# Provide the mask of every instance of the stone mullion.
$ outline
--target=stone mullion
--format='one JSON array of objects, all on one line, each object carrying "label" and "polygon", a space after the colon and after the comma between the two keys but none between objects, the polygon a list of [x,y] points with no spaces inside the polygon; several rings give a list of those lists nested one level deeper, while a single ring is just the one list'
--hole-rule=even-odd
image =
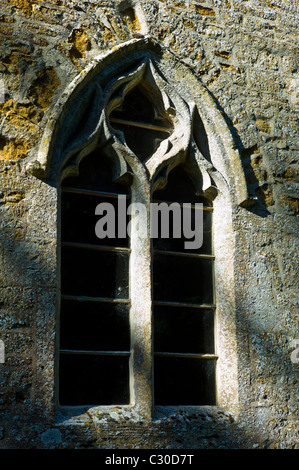
[{"label": "stone mullion", "polygon": [[[130,366],[131,402],[143,419],[151,419],[153,404],[153,371],[152,336],[152,321],[151,268],[151,245],[149,220],[150,198],[150,193],[148,181],[144,181],[132,187],[132,203],[142,204],[145,210],[139,212],[137,217],[132,217],[131,224],[131,245],[130,268],[130,288],[131,310],[130,314],[131,332],[131,358]],[[142,234],[139,228],[142,226]]]}]

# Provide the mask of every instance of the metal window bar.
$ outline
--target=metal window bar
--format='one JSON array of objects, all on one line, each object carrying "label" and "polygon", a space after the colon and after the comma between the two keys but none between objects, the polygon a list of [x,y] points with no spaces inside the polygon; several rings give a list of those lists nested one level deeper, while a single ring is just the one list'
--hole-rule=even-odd
[{"label": "metal window bar", "polygon": [[186,252],[181,252],[162,250],[156,250],[155,248],[154,253],[157,254],[167,255],[174,256],[182,256],[188,258],[198,258],[212,260],[212,261],[215,260],[215,255],[201,254]]},{"label": "metal window bar", "polygon": [[130,253],[132,249],[125,247],[118,247],[101,245],[87,244],[88,243],[72,242],[62,241],[61,244],[62,246],[76,248],[83,249],[87,249],[103,251],[121,252]]},{"label": "metal window bar", "polygon": [[62,192],[69,193],[73,193],[87,195],[102,196],[110,198],[115,198],[122,197],[120,198],[130,199],[130,196],[126,194],[120,193],[115,193],[102,191],[87,189],[81,188],[77,188],[65,186],[61,187]]},{"label": "metal window bar", "polygon": [[214,354],[204,354],[186,353],[166,352],[155,352],[154,355],[156,356],[163,357],[161,356],[168,357],[176,357],[187,358],[206,359],[218,359],[218,356]]},{"label": "metal window bar", "polygon": [[163,127],[154,125],[142,122],[130,121],[122,119],[109,117],[111,118],[109,119],[110,123],[113,123],[125,125],[142,128],[157,131],[163,132],[169,134],[171,134],[174,130]]},{"label": "metal window bar", "polygon": [[183,307],[188,307],[202,309],[211,309],[215,310],[216,309],[216,305],[212,304],[207,304],[187,303],[180,302],[164,301],[153,301],[153,304],[157,306],[163,306],[178,307],[182,308]]},{"label": "metal window bar", "polygon": [[[158,200],[153,200],[153,203],[165,203],[170,205],[175,203],[176,204],[180,204],[178,205],[182,206],[185,204],[191,205],[189,206],[193,209],[206,211],[213,212],[213,207],[206,206],[202,205],[204,206],[201,208],[200,208],[193,203],[182,202],[174,201],[161,200],[157,199]],[[199,204],[203,204],[201,203],[196,203]]]},{"label": "metal window bar", "polygon": [[112,351],[92,350],[82,350],[66,349],[62,349],[61,348],[60,353],[66,354],[81,355],[100,355],[119,356],[130,356],[130,351]]},{"label": "metal window bar", "polygon": [[130,300],[126,299],[110,298],[102,297],[82,296],[81,296],[62,294],[61,297],[62,300],[81,301],[94,302],[98,302],[119,303],[124,303],[130,305]]}]

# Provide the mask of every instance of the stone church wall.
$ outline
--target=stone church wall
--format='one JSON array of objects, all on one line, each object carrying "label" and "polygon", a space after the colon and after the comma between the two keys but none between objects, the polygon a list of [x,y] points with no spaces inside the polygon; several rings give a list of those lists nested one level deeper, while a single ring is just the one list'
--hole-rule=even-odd
[{"label": "stone church wall", "polygon": [[[299,378],[298,283],[298,215],[299,211],[298,110],[298,14],[294,0],[210,0],[206,2],[166,0],[83,1],[75,0],[1,0],[0,13],[0,355],[0,448],[183,448],[298,448],[298,382]],[[30,166],[37,158],[49,117],[73,81],[83,76],[88,67],[122,45],[148,37],[155,41],[193,74],[214,100],[230,131],[238,151],[252,205],[232,208],[233,251],[224,255],[232,261],[234,276],[232,285],[235,295],[233,329],[237,345],[230,353],[237,366],[237,400],[219,407],[183,408],[159,408],[151,421],[143,420],[139,415],[116,408],[109,411],[94,408],[78,413],[55,409],[55,354],[57,279],[57,195],[55,186],[30,171]],[[227,373],[226,385],[232,378]]]}]

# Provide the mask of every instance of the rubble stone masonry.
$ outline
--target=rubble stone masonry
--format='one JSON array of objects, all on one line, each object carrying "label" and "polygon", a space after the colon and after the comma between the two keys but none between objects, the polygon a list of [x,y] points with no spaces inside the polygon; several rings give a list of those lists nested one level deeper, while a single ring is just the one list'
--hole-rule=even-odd
[{"label": "rubble stone masonry", "polygon": [[[299,305],[298,273],[299,159],[298,125],[299,87],[298,64],[298,3],[293,0],[209,0],[205,2],[172,0],[0,0],[0,115],[0,338],[2,347],[0,369],[0,449],[34,448],[177,449],[247,448],[299,449],[298,407],[299,353],[298,309]],[[29,170],[37,160],[49,121],[72,84],[81,80],[92,66],[127,43],[133,48],[139,41],[157,45],[186,71],[185,80],[194,77],[212,100],[231,134],[245,178],[250,204],[232,204],[230,215],[218,213],[224,219],[217,222],[217,230],[231,226],[231,246],[216,240],[231,274],[225,286],[219,287],[220,296],[224,297],[224,287],[233,294],[234,304],[228,302],[233,315],[219,327],[225,335],[234,337],[234,341],[228,341],[222,378],[229,389],[231,379],[234,397],[217,406],[156,408],[151,419],[146,419],[132,409],[91,407],[78,412],[57,407],[55,387],[57,334],[57,187],[41,173]],[[234,365],[234,377],[230,374],[229,357]],[[227,277],[218,266],[219,276]]]}]

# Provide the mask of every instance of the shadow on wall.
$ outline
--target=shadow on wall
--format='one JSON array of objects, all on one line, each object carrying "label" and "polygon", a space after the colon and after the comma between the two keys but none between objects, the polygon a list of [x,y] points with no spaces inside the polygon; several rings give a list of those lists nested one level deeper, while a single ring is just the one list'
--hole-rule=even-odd
[{"label": "shadow on wall", "polygon": [[[0,448],[57,448],[61,447],[92,448],[157,448],[190,449],[272,447],[280,447],[282,443],[270,436],[272,430],[279,434],[279,419],[282,427],[288,424],[278,406],[274,408],[273,400],[285,399],[280,395],[288,393],[281,385],[287,376],[291,376],[291,362],[283,353],[283,338],[264,331],[253,311],[250,315],[244,315],[241,300],[237,306],[237,332],[240,351],[241,370],[251,369],[250,383],[242,389],[247,396],[243,414],[236,420],[232,414],[214,407],[186,408],[156,408],[156,414],[151,423],[144,422],[132,414],[130,418],[120,409],[116,408],[106,415],[98,408],[78,412],[66,417],[61,410],[56,416],[54,410],[55,343],[56,321],[56,240],[41,234],[33,240],[26,235],[19,239],[11,218],[1,222],[1,271],[0,284],[2,315],[1,339],[5,341],[6,361],[0,365],[1,379],[1,402],[3,437],[0,441]],[[245,356],[242,350],[245,337],[249,339]],[[249,415],[253,416],[250,423],[247,419]],[[268,429],[262,427],[267,421]],[[240,374],[240,383],[245,378]],[[288,414],[292,413],[291,405]]]},{"label": "shadow on wall", "polygon": [[[249,211],[261,217],[267,217],[270,213],[267,207],[266,200],[263,189],[260,187],[260,183],[255,174],[251,161],[251,157],[257,150],[257,145],[254,145],[250,148],[245,148],[240,136],[231,119],[227,115],[217,99],[208,91],[211,96],[231,132],[232,137],[240,153],[240,160],[246,179],[249,197],[256,201],[252,206],[245,208]],[[205,148],[209,151],[206,143],[204,143]]]},{"label": "shadow on wall", "polygon": [[[0,336],[5,344],[5,363],[0,365],[0,415],[4,428],[3,437],[0,441],[0,447],[19,446],[21,442],[26,446],[32,446],[35,440],[39,440],[39,430],[42,423],[52,418],[54,361],[56,281],[56,243],[42,208],[47,206],[41,191],[37,204],[38,215],[33,210],[32,200],[23,199],[15,203],[7,202],[1,206],[0,237],[0,309],[1,327]],[[43,219],[44,224],[36,225],[35,233],[29,234],[27,226],[30,216]]]}]

